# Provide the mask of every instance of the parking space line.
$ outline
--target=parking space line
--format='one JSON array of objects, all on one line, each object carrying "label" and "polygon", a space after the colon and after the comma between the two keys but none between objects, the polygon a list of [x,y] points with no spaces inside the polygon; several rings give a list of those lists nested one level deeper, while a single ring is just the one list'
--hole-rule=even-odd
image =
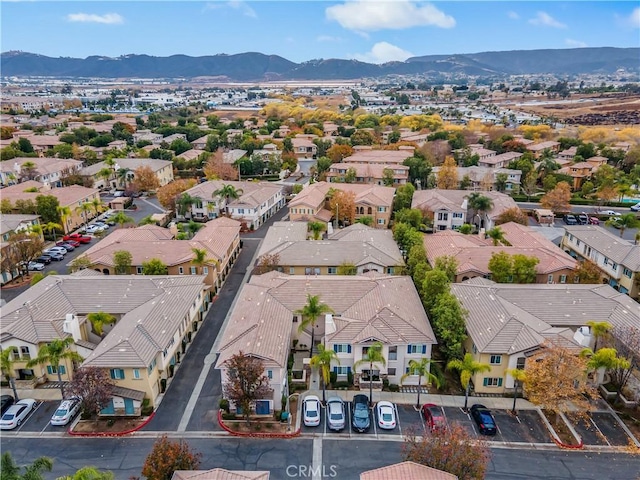
[{"label": "parking space line", "polygon": [[350,439],[353,433],[352,426],[352,416],[351,418],[352,413],[350,409],[351,405],[351,404],[349,401],[347,404],[347,418],[345,418],[345,422],[347,422],[348,420],[349,426],[349,437]]},{"label": "parking space line", "polygon": [[372,422],[374,426],[374,433],[376,437],[377,440],[378,436],[377,427],[377,423],[376,416],[375,407],[372,407],[371,413],[372,417]]},{"label": "parking space line", "polygon": [[603,433],[597,425],[591,416],[589,416],[591,422],[598,432],[607,443],[608,446],[611,446],[611,444],[608,440],[608,439]]},{"label": "parking space line", "polygon": [[394,409],[396,417],[397,424],[400,434],[401,435],[402,435],[402,431],[400,423],[400,420],[397,407],[397,404],[394,403]]}]

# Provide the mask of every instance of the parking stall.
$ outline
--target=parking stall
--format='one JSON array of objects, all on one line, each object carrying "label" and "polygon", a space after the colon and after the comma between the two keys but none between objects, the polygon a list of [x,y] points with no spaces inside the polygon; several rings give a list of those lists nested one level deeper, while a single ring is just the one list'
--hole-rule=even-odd
[{"label": "parking stall", "polygon": [[594,412],[591,416],[592,419],[606,438],[611,446],[624,446],[628,445],[631,439],[615,417],[615,416],[608,412]]}]

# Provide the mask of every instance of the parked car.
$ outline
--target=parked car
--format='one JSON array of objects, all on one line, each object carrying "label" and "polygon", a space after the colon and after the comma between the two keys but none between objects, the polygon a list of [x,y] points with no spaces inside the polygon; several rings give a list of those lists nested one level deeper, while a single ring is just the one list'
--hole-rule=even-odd
[{"label": "parked car", "polygon": [[600,214],[614,216],[619,216],[622,215],[618,212],[611,210],[604,210],[599,212]]},{"label": "parked car", "polygon": [[70,240],[64,240],[63,243],[69,245],[74,246],[72,247],[76,248],[82,245],[81,244],[79,241],[68,239]]},{"label": "parked car", "polygon": [[103,232],[105,229],[101,226],[93,224],[91,225],[89,225],[83,230],[87,233],[93,234]]},{"label": "parked car", "polygon": [[75,248],[74,246],[63,241],[59,241],[61,242],[57,242],[56,245],[57,246],[64,248],[69,252],[75,250]]},{"label": "parked car", "polygon": [[303,413],[304,425],[309,427],[316,426],[320,425],[320,416],[321,412],[320,401],[318,397],[313,395],[308,395],[303,402]]},{"label": "parked car", "polygon": [[382,429],[394,429],[396,426],[396,420],[395,411],[394,407],[392,403],[387,401],[379,401],[377,404],[378,423],[378,427]]},{"label": "parked car", "polygon": [[570,225],[576,225],[579,223],[578,222],[575,216],[571,214],[568,214],[563,217],[563,219],[565,224]]},{"label": "parked car", "polygon": [[342,399],[338,397],[332,397],[327,400],[326,413],[328,429],[339,431],[344,429],[346,421],[345,405]]},{"label": "parked car", "polygon": [[630,210],[636,212],[640,212],[640,202],[630,207]]},{"label": "parked car", "polygon": [[353,396],[352,405],[352,409],[351,413],[352,417],[352,426],[355,431],[361,433],[367,432],[370,427],[370,420],[369,399],[367,395],[363,394],[358,394]]},{"label": "parked car", "polygon": [[110,227],[109,223],[102,221],[96,221],[91,224],[96,226],[101,227],[105,230],[110,228]]},{"label": "parked car", "polygon": [[589,218],[587,214],[585,213],[581,213],[577,215],[576,218],[579,224],[584,225],[588,224],[589,222]]},{"label": "parked car", "polygon": [[40,271],[44,270],[45,266],[43,263],[33,262],[35,261],[29,261],[27,267],[29,271]]},{"label": "parked car", "polygon": [[0,429],[5,430],[11,430],[21,425],[26,418],[36,407],[37,401],[33,399],[22,399],[15,403],[14,405],[10,406],[2,416],[0,420]]},{"label": "parked car", "polygon": [[41,263],[45,265],[49,265],[52,261],[52,258],[48,255],[43,254],[35,259],[36,262]]},{"label": "parked car", "polygon": [[51,260],[59,261],[63,261],[64,259],[64,254],[63,254],[58,251],[53,251],[45,250],[42,254],[48,257],[52,259]]},{"label": "parked car", "polygon": [[10,395],[4,395],[0,396],[0,415],[4,414],[8,408],[14,404],[14,397]]},{"label": "parked car", "polygon": [[445,415],[442,407],[436,405],[432,403],[427,403],[422,406],[421,410],[425,423],[426,428],[431,431],[441,430],[445,430],[447,424]]},{"label": "parked car", "polygon": [[497,432],[497,428],[495,420],[490,410],[481,404],[473,404],[470,410],[471,415],[478,427],[480,433],[484,435],[495,435]]},{"label": "parked car", "polygon": [[53,425],[60,426],[67,425],[72,419],[80,410],[80,403],[78,399],[69,399],[67,400],[63,400],[58,407],[51,418],[50,422],[52,426]]},{"label": "parked car", "polygon": [[76,241],[82,244],[86,244],[91,242],[92,238],[92,237],[88,236],[84,236],[78,233],[74,233],[67,235],[63,236],[63,241],[67,241],[71,240]]},{"label": "parked car", "polygon": [[590,218],[589,216],[589,224],[596,225],[600,225],[600,220],[596,217],[591,216]]},{"label": "parked car", "polygon": [[63,247],[55,246],[54,247],[50,247],[50,248],[44,251],[44,253],[52,252],[56,252],[61,254],[63,255],[67,255],[65,254],[69,252]]}]

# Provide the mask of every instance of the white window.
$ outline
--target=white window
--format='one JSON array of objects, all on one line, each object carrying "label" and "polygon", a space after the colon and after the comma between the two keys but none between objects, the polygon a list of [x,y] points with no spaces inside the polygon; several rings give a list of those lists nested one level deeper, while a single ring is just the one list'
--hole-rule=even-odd
[{"label": "white window", "polygon": [[548,276],[548,284],[550,284],[554,283],[553,276],[554,275],[550,274]]},{"label": "white window", "polygon": [[136,379],[141,379],[140,373],[139,369],[133,369],[133,378]]},{"label": "white window", "polygon": [[378,212],[382,213],[386,212],[386,207],[378,207],[377,210]]},{"label": "white window", "polygon": [[383,218],[377,220],[377,224],[382,225],[386,224],[385,223],[385,219],[381,219]]},{"label": "white window", "polygon": [[267,370],[267,377],[268,377],[270,381],[271,380],[273,379],[273,371],[271,370]]},{"label": "white window", "polygon": [[444,212],[439,212],[438,215],[438,220],[441,221],[447,221],[448,219],[448,213]]},{"label": "white window", "polygon": [[387,369],[387,374],[390,376],[395,376],[396,374],[396,369],[395,367],[391,367]]},{"label": "white window", "polygon": [[347,344],[334,344],[333,349],[335,353],[351,353],[351,345]]},{"label": "white window", "polygon": [[483,386],[492,387],[501,387],[503,382],[502,383],[502,378],[491,377],[487,377],[483,379]]},{"label": "white window", "polygon": [[490,358],[490,364],[493,365],[500,365],[501,363],[501,355],[491,355]]},{"label": "white window", "polygon": [[390,346],[389,348],[388,355],[388,359],[391,360],[397,360],[397,353],[398,347],[396,346]]},{"label": "white window", "polygon": [[337,374],[338,375],[347,375],[349,371],[350,367],[338,366],[339,367],[334,367],[335,370],[334,370]]},{"label": "white window", "polygon": [[141,266],[137,266],[136,269],[136,273],[138,274],[142,274],[143,272],[143,268]]},{"label": "white window", "polygon": [[562,284],[566,283],[567,276],[565,275],[560,275],[560,283]]},{"label": "white window", "polygon": [[289,274],[291,275],[295,274],[295,267],[289,267]]},{"label": "white window", "polygon": [[191,275],[195,275],[197,272],[197,270],[195,266],[194,266],[190,267],[190,269]]},{"label": "white window", "polygon": [[453,218],[455,219],[459,219],[463,218],[463,213],[453,213]]},{"label": "white window", "polygon": [[337,274],[337,267],[328,267],[328,274]]},{"label": "white window", "polygon": [[206,276],[209,272],[209,268],[205,266],[204,268],[203,266],[203,272]]}]

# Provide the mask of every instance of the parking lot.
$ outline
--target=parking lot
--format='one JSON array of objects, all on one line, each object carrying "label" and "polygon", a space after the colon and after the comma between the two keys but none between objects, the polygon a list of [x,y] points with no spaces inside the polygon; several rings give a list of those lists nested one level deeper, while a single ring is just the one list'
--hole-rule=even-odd
[{"label": "parking lot", "polygon": [[572,421],[572,423],[577,433],[582,437],[584,445],[615,446],[624,446],[628,445],[630,438],[618,422],[614,416],[607,412],[594,412],[585,420]]},{"label": "parking lot", "polygon": [[60,403],[60,401],[47,401],[39,402],[34,409],[23,422],[22,425],[11,430],[3,431],[3,435],[12,432],[18,434],[21,432],[35,433],[48,432],[63,432],[67,430],[69,426],[52,426],[49,422]]}]

